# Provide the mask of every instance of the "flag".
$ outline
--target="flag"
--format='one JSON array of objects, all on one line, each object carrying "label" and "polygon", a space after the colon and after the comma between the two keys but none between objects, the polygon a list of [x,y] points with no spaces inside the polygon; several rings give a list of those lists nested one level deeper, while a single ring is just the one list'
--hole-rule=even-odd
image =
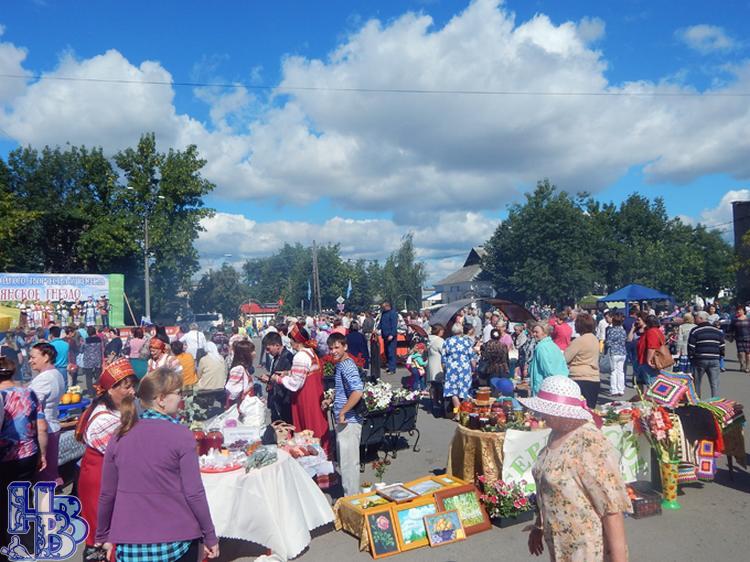
[{"label": "flag", "polygon": [[311,297],[312,295],[310,279],[308,279],[307,288],[307,300],[310,301],[311,301]]},{"label": "flag", "polygon": [[352,283],[350,278],[349,280],[346,295],[346,297],[348,300],[352,291]]}]

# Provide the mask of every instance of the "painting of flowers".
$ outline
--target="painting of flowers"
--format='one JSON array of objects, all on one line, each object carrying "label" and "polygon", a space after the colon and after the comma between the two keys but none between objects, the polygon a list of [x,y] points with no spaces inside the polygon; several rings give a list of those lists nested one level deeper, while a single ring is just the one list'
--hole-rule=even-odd
[{"label": "painting of flowers", "polygon": [[390,508],[375,510],[367,513],[367,525],[369,534],[371,551],[373,558],[378,558],[398,553],[400,550],[396,534],[393,514]]}]

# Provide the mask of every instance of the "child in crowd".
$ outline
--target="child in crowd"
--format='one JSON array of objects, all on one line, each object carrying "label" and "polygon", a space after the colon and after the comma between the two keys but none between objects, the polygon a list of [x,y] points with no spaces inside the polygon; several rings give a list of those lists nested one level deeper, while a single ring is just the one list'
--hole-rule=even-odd
[{"label": "child in crowd", "polygon": [[424,391],[426,388],[425,376],[427,363],[424,356],[426,349],[425,344],[420,342],[413,346],[407,359],[407,367],[412,374],[412,390],[419,391]]}]

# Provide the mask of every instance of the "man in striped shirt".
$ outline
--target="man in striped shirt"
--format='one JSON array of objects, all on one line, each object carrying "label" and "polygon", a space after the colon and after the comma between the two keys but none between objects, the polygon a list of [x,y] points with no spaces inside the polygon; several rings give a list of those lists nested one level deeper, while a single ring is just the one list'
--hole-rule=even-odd
[{"label": "man in striped shirt", "polygon": [[335,394],[333,407],[339,468],[345,496],[356,494],[359,490],[359,483],[360,443],[363,419],[353,409],[362,398],[364,387],[357,366],[347,352],[346,337],[342,334],[335,332],[328,337],[327,343],[335,363]]},{"label": "man in striped shirt", "polygon": [[724,335],[722,331],[709,323],[709,314],[704,311],[700,311],[695,315],[697,326],[691,330],[688,339],[688,356],[692,365],[693,376],[697,393],[701,397],[701,383],[704,373],[708,376],[711,389],[711,396],[716,397],[719,393],[720,359],[724,356],[725,348]]}]

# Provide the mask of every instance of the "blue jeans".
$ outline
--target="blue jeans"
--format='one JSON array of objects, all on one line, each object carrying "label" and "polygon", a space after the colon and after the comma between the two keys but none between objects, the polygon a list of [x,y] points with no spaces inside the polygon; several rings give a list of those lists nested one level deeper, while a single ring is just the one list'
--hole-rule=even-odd
[{"label": "blue jeans", "polygon": [[412,390],[419,391],[425,390],[426,386],[425,380],[425,376],[420,374],[419,370],[413,367],[411,368],[412,380]]},{"label": "blue jeans", "polygon": [[397,341],[397,337],[398,336],[394,335],[392,341],[387,341],[388,336],[384,336],[385,342],[385,349],[388,366],[388,371],[395,374],[396,368],[396,359]]},{"label": "blue jeans", "polygon": [[692,363],[692,370],[697,396],[701,398],[701,384],[704,373],[708,376],[711,392],[711,397],[717,397],[719,393],[720,363],[719,359],[707,359],[709,360],[694,359]]}]

